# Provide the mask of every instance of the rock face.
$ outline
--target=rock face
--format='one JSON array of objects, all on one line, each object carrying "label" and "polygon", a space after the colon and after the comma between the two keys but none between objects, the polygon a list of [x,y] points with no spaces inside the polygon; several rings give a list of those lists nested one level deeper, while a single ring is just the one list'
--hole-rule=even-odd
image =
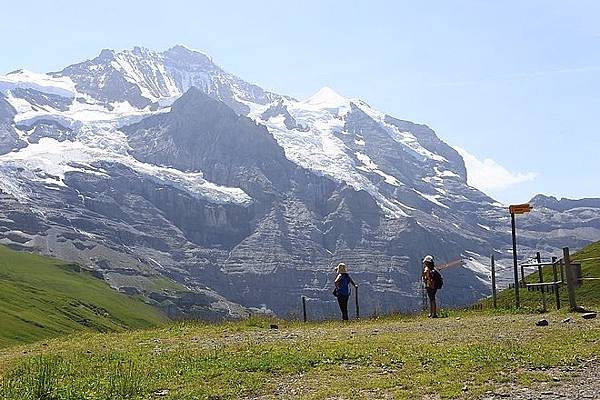
[{"label": "rock face", "polygon": [[[500,261],[510,258],[510,225],[506,208],[467,184],[464,161],[454,149],[439,139],[430,128],[383,114],[359,99],[344,98],[327,87],[305,101],[270,93],[222,70],[207,56],[179,45],[162,53],[140,48],[119,52],[104,49],[98,57],[45,76],[20,70],[0,78],[0,242],[20,249],[45,253],[90,266],[112,286],[126,293],[141,295],[176,318],[239,318],[251,312],[275,312],[281,316],[298,315],[301,296],[305,296],[312,317],[337,315],[336,302],[331,294],[334,264],[344,260],[361,288],[362,314],[418,309],[421,305],[420,258],[433,252],[438,263],[458,260],[458,266],[444,271],[445,285],[440,295],[441,306],[465,305],[489,293],[487,258],[492,251]],[[565,245],[576,247],[600,238],[598,199],[568,201],[538,196],[532,200],[535,212],[518,219],[521,255],[538,250],[555,253]]]},{"label": "rock face", "polygon": [[8,101],[0,94],[0,154],[5,154],[11,151],[26,147],[26,142],[22,141],[12,125],[15,114],[16,116],[16,111]]}]

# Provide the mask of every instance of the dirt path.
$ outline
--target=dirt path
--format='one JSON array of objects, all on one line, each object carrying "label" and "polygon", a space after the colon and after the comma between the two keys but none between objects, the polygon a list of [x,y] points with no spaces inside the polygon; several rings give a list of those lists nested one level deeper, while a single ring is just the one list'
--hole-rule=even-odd
[{"label": "dirt path", "polygon": [[528,388],[508,387],[500,388],[493,393],[488,394],[482,397],[481,400],[516,399],[517,400],[552,400],[556,399],[565,400],[600,400],[600,364],[597,360],[590,362],[578,369],[571,370],[565,369],[559,369],[555,370],[556,376],[572,374],[576,377],[563,383],[560,378],[556,378],[556,382],[540,384],[538,388],[532,389]]}]

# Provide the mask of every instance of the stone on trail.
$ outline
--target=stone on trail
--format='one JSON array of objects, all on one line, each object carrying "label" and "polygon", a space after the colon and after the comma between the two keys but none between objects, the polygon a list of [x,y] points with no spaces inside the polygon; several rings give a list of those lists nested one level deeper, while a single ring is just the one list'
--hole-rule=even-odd
[{"label": "stone on trail", "polygon": [[591,319],[596,318],[597,314],[596,312],[590,312],[582,314],[582,318],[587,319]]},{"label": "stone on trail", "polygon": [[271,324],[270,327],[270,329],[278,329],[278,325],[274,324]]},{"label": "stone on trail", "polygon": [[561,322],[566,323],[567,323],[571,321],[571,319],[572,318],[568,317]]},{"label": "stone on trail", "polygon": [[545,319],[543,319],[536,322],[537,327],[538,326],[548,326],[549,324],[547,320]]}]

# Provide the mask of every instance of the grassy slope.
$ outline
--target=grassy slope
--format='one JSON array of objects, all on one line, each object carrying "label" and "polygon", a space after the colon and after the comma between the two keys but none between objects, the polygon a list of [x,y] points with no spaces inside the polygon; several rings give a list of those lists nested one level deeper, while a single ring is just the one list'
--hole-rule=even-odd
[{"label": "grassy slope", "polygon": [[466,312],[454,313],[448,318],[428,320],[423,317],[390,318],[347,323],[331,322],[308,324],[278,321],[279,330],[268,329],[272,321],[250,320],[235,323],[215,324],[184,323],[151,330],[101,334],[77,334],[69,338],[0,350],[0,398],[38,399],[44,393],[52,393],[52,399],[147,399],[159,392],[164,399],[215,399],[260,397],[264,399],[389,398],[412,399],[434,394],[446,398],[462,397],[474,398],[490,390],[506,390],[507,385],[536,385],[543,381],[551,388],[556,378],[568,379],[572,374],[566,366],[576,366],[600,353],[600,321],[575,318],[569,323],[562,323],[565,313],[547,314],[551,326],[535,327],[536,316]]},{"label": "grassy slope", "polygon": [[[580,287],[576,289],[576,297],[578,305],[591,308],[600,307],[600,280],[595,281],[585,281]],[[529,292],[525,289],[520,288],[520,295],[522,306],[530,308],[541,308],[542,302],[540,292]],[[570,256],[572,260],[580,260],[588,258],[600,258],[600,242],[596,242]],[[582,262],[582,275],[585,277],[591,277],[600,278],[600,259]],[[514,306],[514,289],[506,289],[498,294],[498,306],[502,308],[509,308]],[[560,288],[561,307],[568,308],[569,305],[566,287]],[[546,267],[543,271],[544,282],[553,282],[552,267]],[[555,295],[551,293],[546,294],[548,308],[551,309],[555,308]],[[539,282],[539,277],[537,272],[525,278],[529,282]],[[492,303],[490,299],[486,299],[484,303],[486,307],[490,307]]]},{"label": "grassy slope", "polygon": [[118,331],[128,328],[139,328],[155,326],[167,320],[158,310],[137,300],[118,293],[112,289],[103,281],[92,276],[86,272],[78,272],[79,268],[54,259],[15,251],[0,245],[0,347],[11,344],[27,342],[84,329],[99,331]]}]

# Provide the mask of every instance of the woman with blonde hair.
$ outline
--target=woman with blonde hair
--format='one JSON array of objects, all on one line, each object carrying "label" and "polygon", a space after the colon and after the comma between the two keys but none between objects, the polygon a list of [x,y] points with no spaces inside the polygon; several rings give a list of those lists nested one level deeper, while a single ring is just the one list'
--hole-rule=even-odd
[{"label": "woman with blonde hair", "polygon": [[343,320],[348,320],[348,302],[350,295],[350,289],[349,285],[352,284],[356,288],[359,286],[354,282],[350,276],[347,271],[347,266],[343,263],[339,263],[336,268],[337,275],[335,281],[334,280],[335,285],[334,294],[337,297],[339,306],[341,311]]}]

